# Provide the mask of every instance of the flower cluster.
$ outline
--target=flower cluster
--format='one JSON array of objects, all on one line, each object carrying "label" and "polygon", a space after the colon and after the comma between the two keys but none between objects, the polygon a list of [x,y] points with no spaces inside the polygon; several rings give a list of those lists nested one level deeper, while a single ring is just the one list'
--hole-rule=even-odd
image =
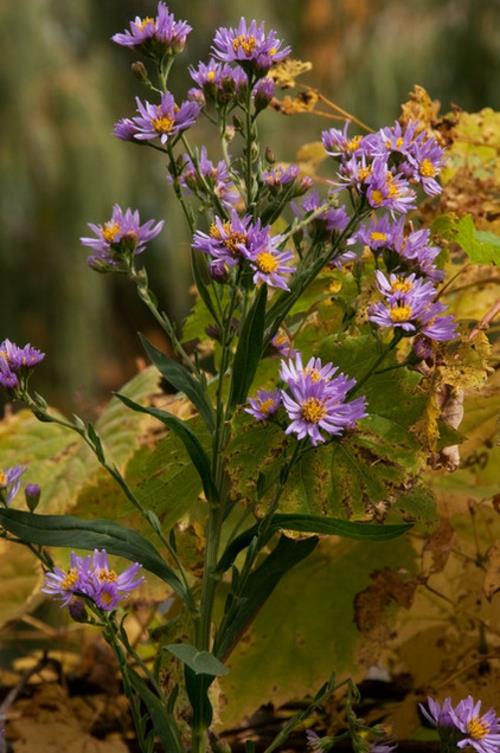
[{"label": "flower cluster", "polygon": [[472,747],[479,753],[500,753],[500,719],[493,708],[481,714],[481,701],[475,701],[471,695],[461,701],[454,707],[449,697],[441,704],[431,698],[427,698],[427,708],[422,704],[420,705],[423,715],[431,724],[437,728],[442,740],[459,748]]},{"label": "flower cluster", "polygon": [[93,556],[80,557],[71,552],[70,568],[66,571],[56,567],[53,571],[46,573],[44,586],[41,591],[61,600],[61,606],[68,606],[83,596],[92,600],[99,609],[106,612],[113,611],[128,594],[143,582],[144,577],[137,577],[142,565],[134,563],[119,575],[111,568],[106,550],[94,550]]},{"label": "flower cluster", "polygon": [[25,383],[32,369],[44,359],[45,354],[32,346],[29,343],[22,347],[18,346],[7,338],[0,343],[0,385],[9,390],[15,390]]},{"label": "flower cluster", "polygon": [[220,27],[216,32],[213,42],[212,51],[215,58],[226,63],[236,62],[258,75],[264,75],[273,64],[283,61],[291,52],[290,47],[282,47],[282,41],[277,38],[277,33],[273,29],[266,34],[264,22],[258,24],[254,19],[248,24],[242,17],[237,28]]},{"label": "flower cluster", "polygon": [[331,363],[323,364],[319,358],[313,357],[304,366],[301,354],[297,353],[294,358],[287,361],[281,360],[280,376],[285,388],[270,391],[260,390],[255,398],[250,399],[246,412],[253,416],[258,420],[266,420],[277,412],[282,404],[290,422],[286,429],[286,434],[295,434],[299,440],[308,437],[314,446],[326,440],[321,430],[332,436],[339,436],[347,429],[353,428],[357,421],[366,416],[366,399],[361,397],[348,401],[348,394],[355,386],[357,380],[346,377]]},{"label": "flower cluster", "polygon": [[417,122],[410,123],[404,130],[398,121],[393,127],[381,129],[376,133],[367,135],[350,137],[348,133],[349,122],[342,130],[333,128],[323,132],[322,137],[323,145],[328,154],[339,159],[339,177],[343,185],[357,190],[373,209],[386,208],[392,215],[406,213],[415,207],[416,194],[412,187],[421,186],[424,192],[432,196],[440,192],[441,188],[436,179],[443,164],[443,151],[434,137],[430,136],[424,131],[419,131]]},{"label": "flower cluster", "polygon": [[195,102],[186,100],[181,105],[177,105],[172,94],[166,90],[158,104],[153,104],[136,98],[137,111],[138,115],[131,118],[125,118],[120,120],[115,124],[114,131],[115,136],[121,140],[147,142],[159,139],[162,144],[169,142],[175,143],[176,139],[186,130],[195,124],[200,112],[200,105]]},{"label": "flower cluster", "polygon": [[187,37],[193,28],[185,21],[176,21],[173,14],[168,9],[164,2],[159,2],[156,17],[135,18],[129,25],[129,30],[114,35],[112,39],[115,43],[135,50],[139,50],[154,57],[161,57],[166,54],[171,55],[179,53],[184,49]]},{"label": "flower cluster", "polygon": [[240,201],[240,195],[231,177],[227,164],[222,159],[215,165],[208,157],[206,147],[202,146],[196,167],[189,155],[185,154],[183,158],[183,166],[180,178],[181,185],[187,193],[192,191],[199,195],[206,200],[214,195],[219,199],[221,204],[226,208],[232,207]]},{"label": "flower cluster", "polygon": [[80,238],[82,245],[91,248],[93,252],[88,258],[89,267],[101,272],[112,271],[128,272],[133,257],[143,252],[147,244],[160,233],[164,225],[163,221],[155,223],[155,220],[150,220],[141,225],[138,210],[127,209],[123,211],[119,205],[115,203],[110,219],[99,226],[89,222],[88,227],[95,233],[95,238],[84,237]]},{"label": "flower cluster", "polygon": [[398,276],[391,273],[388,278],[379,270],[376,274],[378,288],[386,301],[373,304],[369,310],[369,319],[381,327],[389,327],[394,328],[407,336],[412,336],[418,333],[432,340],[444,342],[453,339],[456,335],[456,324],[453,316],[449,315],[442,316],[447,307],[435,298],[437,294],[432,281],[418,278],[414,274]]},{"label": "flower cluster", "polygon": [[284,240],[282,235],[271,235],[270,228],[261,226],[260,220],[253,221],[252,217],[248,215],[241,217],[233,210],[228,221],[216,217],[208,232],[197,231],[193,238],[193,248],[208,254],[211,258],[211,267],[215,277],[223,275],[226,268],[248,265],[253,272],[253,282],[266,284],[272,287],[288,290],[287,278],[296,268],[290,264],[293,258],[292,252],[279,249]]}]

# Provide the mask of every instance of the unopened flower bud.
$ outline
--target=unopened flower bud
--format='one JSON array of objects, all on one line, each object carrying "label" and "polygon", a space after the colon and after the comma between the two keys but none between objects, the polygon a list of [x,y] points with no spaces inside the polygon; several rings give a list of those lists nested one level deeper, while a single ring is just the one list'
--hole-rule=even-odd
[{"label": "unopened flower bud", "polygon": [[220,282],[225,282],[227,279],[227,270],[224,262],[215,261],[210,264],[210,272],[211,276],[215,281]]},{"label": "unopened flower bud", "polygon": [[25,497],[27,505],[30,511],[33,512],[35,511],[39,503],[41,492],[41,487],[37,484],[27,484],[25,488]]},{"label": "unopened flower bud", "polygon": [[73,620],[79,623],[86,623],[88,620],[88,614],[85,605],[82,600],[78,599],[74,599],[69,603],[68,608],[69,613]]},{"label": "unopened flower bud", "polygon": [[235,135],[236,133],[236,129],[232,126],[227,126],[224,133],[224,137],[226,142],[229,143],[234,140]]},{"label": "unopened flower bud", "polygon": [[269,164],[273,164],[276,162],[276,158],[274,153],[271,147],[267,146],[265,150],[265,158],[268,163]]},{"label": "unopened flower bud", "polygon": [[259,112],[267,107],[273,98],[275,90],[275,86],[273,80],[268,77],[264,77],[257,82],[253,89],[254,100],[256,111]]},{"label": "unopened flower bud", "polygon": [[188,100],[197,104],[203,107],[206,103],[204,92],[198,88],[194,87],[189,89],[186,96]]},{"label": "unopened flower bud", "polygon": [[142,61],[135,61],[131,66],[132,72],[137,79],[143,83],[149,83],[149,76],[146,67]]}]

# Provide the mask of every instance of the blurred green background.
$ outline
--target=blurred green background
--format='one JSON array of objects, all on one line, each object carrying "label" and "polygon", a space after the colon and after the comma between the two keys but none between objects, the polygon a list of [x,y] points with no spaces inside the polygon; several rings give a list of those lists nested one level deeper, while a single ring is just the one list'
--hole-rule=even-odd
[{"label": "blurred green background", "polygon": [[[154,334],[155,327],[125,281],[89,271],[79,237],[86,234],[86,221],[106,221],[114,201],[139,208],[143,218],[166,218],[166,229],[147,252],[147,264],[154,287],[165,308],[180,322],[189,307],[189,238],[165,178],[165,166],[158,154],[112,138],[113,121],[134,111],[133,95],[146,95],[130,72],[130,63],[138,57],[110,42],[110,36],[136,15],[154,15],[156,3],[146,0],[0,0],[0,33],[1,37],[0,96],[2,111],[0,150],[0,267],[1,271],[0,334],[22,343],[29,340],[49,354],[37,377],[37,388],[60,407],[92,411],[109,391],[132,375],[141,352],[135,333],[139,330]],[[185,71],[187,63],[207,58],[214,28],[221,23],[234,24],[241,15],[260,17],[277,28],[293,46],[295,57],[313,61],[315,70],[307,79],[338,103],[374,127],[392,122],[415,82],[421,84],[448,109],[452,101],[473,112],[487,105],[499,109],[500,7],[498,0],[193,0],[171,0],[169,8],[194,26],[186,52],[179,59],[172,79],[174,92],[180,97],[191,82]],[[292,159],[298,144],[317,138],[325,124],[306,115],[290,119],[271,112],[263,116],[263,135],[280,159]],[[196,142],[212,143],[213,135],[197,126]]]}]

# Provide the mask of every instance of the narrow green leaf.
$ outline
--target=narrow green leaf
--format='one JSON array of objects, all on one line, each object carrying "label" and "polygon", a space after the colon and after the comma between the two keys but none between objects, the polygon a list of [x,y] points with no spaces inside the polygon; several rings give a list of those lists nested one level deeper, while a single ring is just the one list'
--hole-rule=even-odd
[{"label": "narrow green leaf", "polygon": [[[269,528],[269,539],[277,530],[288,530],[297,532],[340,536],[353,539],[378,542],[385,541],[401,536],[411,528],[411,524],[374,524],[362,522],[355,522],[318,516],[291,513],[293,514],[275,514]],[[255,524],[235,538],[227,547],[218,564],[217,570],[221,572],[225,571],[230,567],[240,552],[249,545],[258,532],[259,524]]]},{"label": "narrow green leaf", "polygon": [[231,409],[244,402],[246,398],[257,368],[262,353],[267,295],[267,285],[262,285],[258,292],[243,324],[233,365],[233,370],[229,400],[229,405]]},{"label": "narrow green leaf", "polygon": [[199,651],[196,647],[189,644],[181,643],[170,644],[165,646],[167,650],[179,659],[193,671],[196,675],[203,674],[213,676],[223,676],[227,674],[229,670],[211,653],[207,651]]},{"label": "narrow green leaf", "polygon": [[313,537],[299,540],[291,539],[282,535],[276,547],[250,576],[240,598],[240,603],[233,618],[216,639],[214,653],[221,659],[227,657],[240,637],[245,631],[284,575],[299,562],[308,557],[318,544],[319,538]]},{"label": "narrow green leaf", "polygon": [[144,337],[140,334],[141,342],[149,358],[153,364],[165,378],[170,383],[179,391],[184,393],[198,410],[208,428],[212,431],[214,427],[213,414],[211,405],[204,389],[200,383],[195,379],[191,375],[186,368],[176,361],[170,358],[154,346]]},{"label": "narrow green leaf", "polygon": [[216,322],[219,323],[219,320],[216,309],[212,300],[208,284],[210,278],[207,263],[204,255],[192,248],[191,255],[193,278],[201,298],[206,307]]},{"label": "narrow green leaf", "polygon": [[169,753],[183,753],[184,749],[181,741],[180,734],[172,714],[168,713],[165,706],[160,700],[147,686],[141,677],[133,670],[128,668],[127,675],[134,689],[143,702],[147,709],[156,733],[160,739],[163,749]]},{"label": "narrow green leaf", "polygon": [[44,546],[81,549],[85,550],[104,549],[110,554],[121,556],[131,561],[141,563],[146,570],[155,574],[170,586],[181,598],[186,599],[186,592],[183,584],[149,541],[135,531],[122,526],[113,521],[100,519],[92,520],[85,520],[72,516],[42,515],[11,509],[0,509],[0,525],[23,541]]},{"label": "narrow green leaf", "polygon": [[117,397],[126,405],[130,408],[135,411],[146,413],[153,416],[159,420],[176,434],[181,440],[193,463],[201,479],[206,497],[210,500],[216,499],[217,493],[212,478],[210,464],[209,460],[198,438],[186,423],[169,413],[160,409],[140,405],[130,400],[123,395],[117,392]]}]

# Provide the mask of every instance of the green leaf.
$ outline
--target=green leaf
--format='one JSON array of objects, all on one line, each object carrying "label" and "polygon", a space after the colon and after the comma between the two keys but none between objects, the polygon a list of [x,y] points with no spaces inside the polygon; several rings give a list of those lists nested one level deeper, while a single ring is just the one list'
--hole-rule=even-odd
[{"label": "green leaf", "polygon": [[143,336],[139,335],[144,348],[151,361],[164,377],[170,383],[179,391],[184,393],[197,409],[210,430],[214,430],[213,413],[212,408],[205,390],[199,382],[193,378],[186,368],[176,361],[170,358],[155,347]]},{"label": "green leaf", "polygon": [[[374,524],[363,522],[355,522],[318,516],[295,514],[275,514],[269,527],[269,537],[279,530],[288,530],[297,532],[339,536],[363,541],[387,541],[405,534],[412,528],[411,524]],[[256,524],[239,535],[227,547],[218,564],[217,571],[222,572],[227,570],[232,564],[239,553],[249,545],[258,532],[259,524]]]},{"label": "green leaf", "polygon": [[175,432],[182,441],[201,479],[206,497],[210,500],[216,499],[217,493],[212,478],[210,464],[209,460],[198,438],[185,422],[163,410],[145,406],[141,406],[118,393],[117,397],[132,410],[147,413],[159,420],[170,429]]},{"label": "green leaf", "polygon": [[81,549],[85,550],[104,549],[110,554],[121,556],[131,561],[141,563],[146,570],[156,575],[169,585],[181,598],[186,599],[185,587],[150,542],[141,535],[110,520],[84,520],[71,516],[38,515],[33,513],[10,509],[0,509],[0,525],[23,541],[45,546]]},{"label": "green leaf", "polygon": [[172,714],[168,712],[166,706],[147,686],[142,679],[132,668],[127,669],[127,675],[134,689],[143,702],[147,709],[156,733],[160,739],[165,751],[172,753],[183,753],[184,749],[181,741],[180,734]]},{"label": "green leaf", "polygon": [[194,646],[184,643],[175,643],[164,646],[167,650],[179,659],[192,670],[197,675],[223,676],[227,674],[229,670],[211,653],[207,651],[200,651]]},{"label": "green leaf", "polygon": [[[203,254],[191,248],[191,263],[194,281],[200,296],[200,301],[218,324],[219,320],[218,315],[210,293],[209,287],[210,277],[207,262]],[[187,340],[201,337],[202,332],[199,330],[194,333],[194,337],[189,337],[185,328],[183,335],[183,339]]]},{"label": "green leaf", "polygon": [[262,354],[265,314],[267,298],[267,285],[262,285],[257,293],[253,304],[243,324],[234,360],[229,400],[229,406],[233,409],[238,405],[244,402],[246,398]]},{"label": "green leaf", "polygon": [[246,630],[285,574],[296,565],[311,554],[318,544],[318,537],[312,537],[300,540],[292,539],[282,535],[275,549],[266,557],[262,563],[249,577],[246,585],[240,597],[240,603],[232,619],[216,638],[214,651],[219,657],[224,658],[231,652],[241,636]]},{"label": "green leaf", "polygon": [[456,229],[454,241],[462,248],[473,263],[486,264],[500,264],[500,238],[492,233],[479,233],[476,229],[471,215],[466,215],[459,220]]}]

